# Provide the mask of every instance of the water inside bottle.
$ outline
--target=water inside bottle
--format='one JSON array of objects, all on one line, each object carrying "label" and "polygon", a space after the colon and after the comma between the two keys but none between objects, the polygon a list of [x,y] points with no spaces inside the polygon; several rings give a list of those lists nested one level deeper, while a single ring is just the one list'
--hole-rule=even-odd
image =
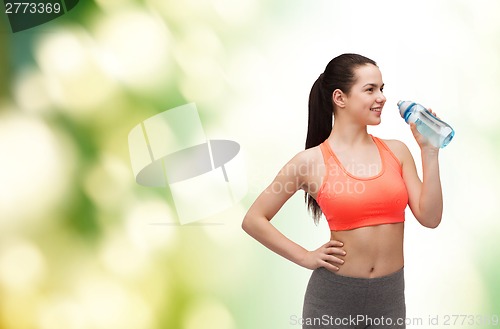
[{"label": "water inside bottle", "polygon": [[440,134],[434,129],[421,119],[416,119],[415,123],[416,125],[417,130],[427,139],[428,139],[430,143],[436,147],[441,147],[441,145],[442,139]]}]

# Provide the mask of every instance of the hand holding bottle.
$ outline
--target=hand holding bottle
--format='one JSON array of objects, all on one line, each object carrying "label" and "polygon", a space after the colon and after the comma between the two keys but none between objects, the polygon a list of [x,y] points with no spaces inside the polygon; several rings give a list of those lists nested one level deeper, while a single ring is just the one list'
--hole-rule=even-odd
[{"label": "hand holding bottle", "polygon": [[[417,123],[411,122],[409,124],[413,135],[419,146],[422,150],[427,149],[427,148],[434,149],[439,152],[439,147],[436,146],[431,143],[430,140],[420,133],[417,127]],[[437,118],[439,118],[432,110],[431,108],[426,109]]]},{"label": "hand holding bottle", "polygon": [[454,135],[454,130],[445,122],[435,116],[434,112],[430,111],[421,105],[410,101],[399,101],[398,106],[400,111],[400,115],[404,118],[406,122],[412,126],[412,122],[420,134],[418,135],[414,134],[415,137],[420,146],[430,144],[437,148],[443,148],[451,141]]}]

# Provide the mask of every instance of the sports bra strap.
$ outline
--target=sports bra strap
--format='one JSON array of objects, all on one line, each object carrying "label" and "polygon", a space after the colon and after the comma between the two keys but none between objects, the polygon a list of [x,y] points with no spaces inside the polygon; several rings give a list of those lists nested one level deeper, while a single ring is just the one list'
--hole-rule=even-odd
[{"label": "sports bra strap", "polygon": [[328,166],[328,161],[331,156],[331,155],[328,149],[325,141],[319,145],[321,150],[325,166]]},{"label": "sports bra strap", "polygon": [[384,141],[377,137],[373,136],[374,137],[374,141],[379,145],[395,160],[398,165],[402,164],[401,163],[400,161],[388,146]]}]

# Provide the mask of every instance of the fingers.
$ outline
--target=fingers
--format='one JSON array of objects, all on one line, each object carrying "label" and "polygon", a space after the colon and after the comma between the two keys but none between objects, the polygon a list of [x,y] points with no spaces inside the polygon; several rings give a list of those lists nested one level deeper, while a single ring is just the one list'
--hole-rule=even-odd
[{"label": "fingers", "polygon": [[341,265],[344,264],[344,260],[334,256],[328,255],[327,255],[324,260],[328,262],[328,263],[332,263]]},{"label": "fingers", "polygon": [[437,117],[437,114],[430,108],[426,109],[434,116],[435,116],[435,117],[440,119],[438,115]]},{"label": "fingers", "polygon": [[322,267],[326,268],[328,270],[333,272],[337,272],[339,269],[340,268],[336,266],[327,262],[324,262],[324,264],[322,264]]},{"label": "fingers", "polygon": [[415,123],[410,123],[410,128],[412,133],[415,138],[417,138],[421,135],[419,131],[418,131]]},{"label": "fingers", "polygon": [[417,127],[416,129],[416,124],[413,122],[412,122],[408,125],[410,125],[410,128],[412,132],[418,132]]},{"label": "fingers", "polygon": [[343,249],[339,248],[329,247],[331,248],[326,248],[325,253],[329,255],[340,255],[345,256],[346,254],[346,253]]},{"label": "fingers", "polygon": [[342,249],[343,243],[337,240],[330,240],[330,241],[326,243],[323,247],[324,247],[324,253],[327,255],[338,255],[345,256],[346,254],[345,250]]},{"label": "fingers", "polygon": [[415,123],[410,123],[410,127],[413,135],[415,139],[422,150],[425,146],[426,147],[432,146],[434,148],[427,138],[419,132]]},{"label": "fingers", "polygon": [[336,240],[331,240],[327,242],[324,246],[325,247],[342,247],[343,245],[344,244],[340,241]]},{"label": "fingers", "polygon": [[344,264],[344,260],[341,259],[333,256],[327,256],[325,260],[323,260],[321,266],[325,268],[335,272],[339,270],[342,265]]},{"label": "fingers", "polygon": [[346,252],[343,250],[339,248],[330,247],[325,249],[325,253],[322,258],[323,261],[329,265],[324,265],[324,267],[329,267],[334,270],[337,271],[339,270],[339,266],[343,265],[345,261],[342,259],[338,257],[337,257],[333,255],[345,256]]},{"label": "fingers", "polygon": [[329,270],[333,272],[338,271],[340,266],[344,263],[344,260],[338,257],[334,256],[335,255],[341,256],[341,257],[346,255],[346,252],[340,247],[343,247],[343,242],[336,240],[330,240],[321,247],[314,252],[316,255],[316,264]]}]

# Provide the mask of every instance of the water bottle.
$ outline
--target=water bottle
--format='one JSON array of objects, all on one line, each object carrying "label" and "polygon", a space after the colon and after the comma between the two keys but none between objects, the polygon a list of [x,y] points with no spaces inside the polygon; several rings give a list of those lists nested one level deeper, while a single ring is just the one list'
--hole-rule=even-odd
[{"label": "water bottle", "polygon": [[446,123],[435,116],[420,104],[410,101],[400,101],[396,104],[398,105],[401,117],[408,123],[414,122],[418,131],[425,137],[426,137],[433,146],[442,148],[449,144],[454,136],[454,130]]}]

